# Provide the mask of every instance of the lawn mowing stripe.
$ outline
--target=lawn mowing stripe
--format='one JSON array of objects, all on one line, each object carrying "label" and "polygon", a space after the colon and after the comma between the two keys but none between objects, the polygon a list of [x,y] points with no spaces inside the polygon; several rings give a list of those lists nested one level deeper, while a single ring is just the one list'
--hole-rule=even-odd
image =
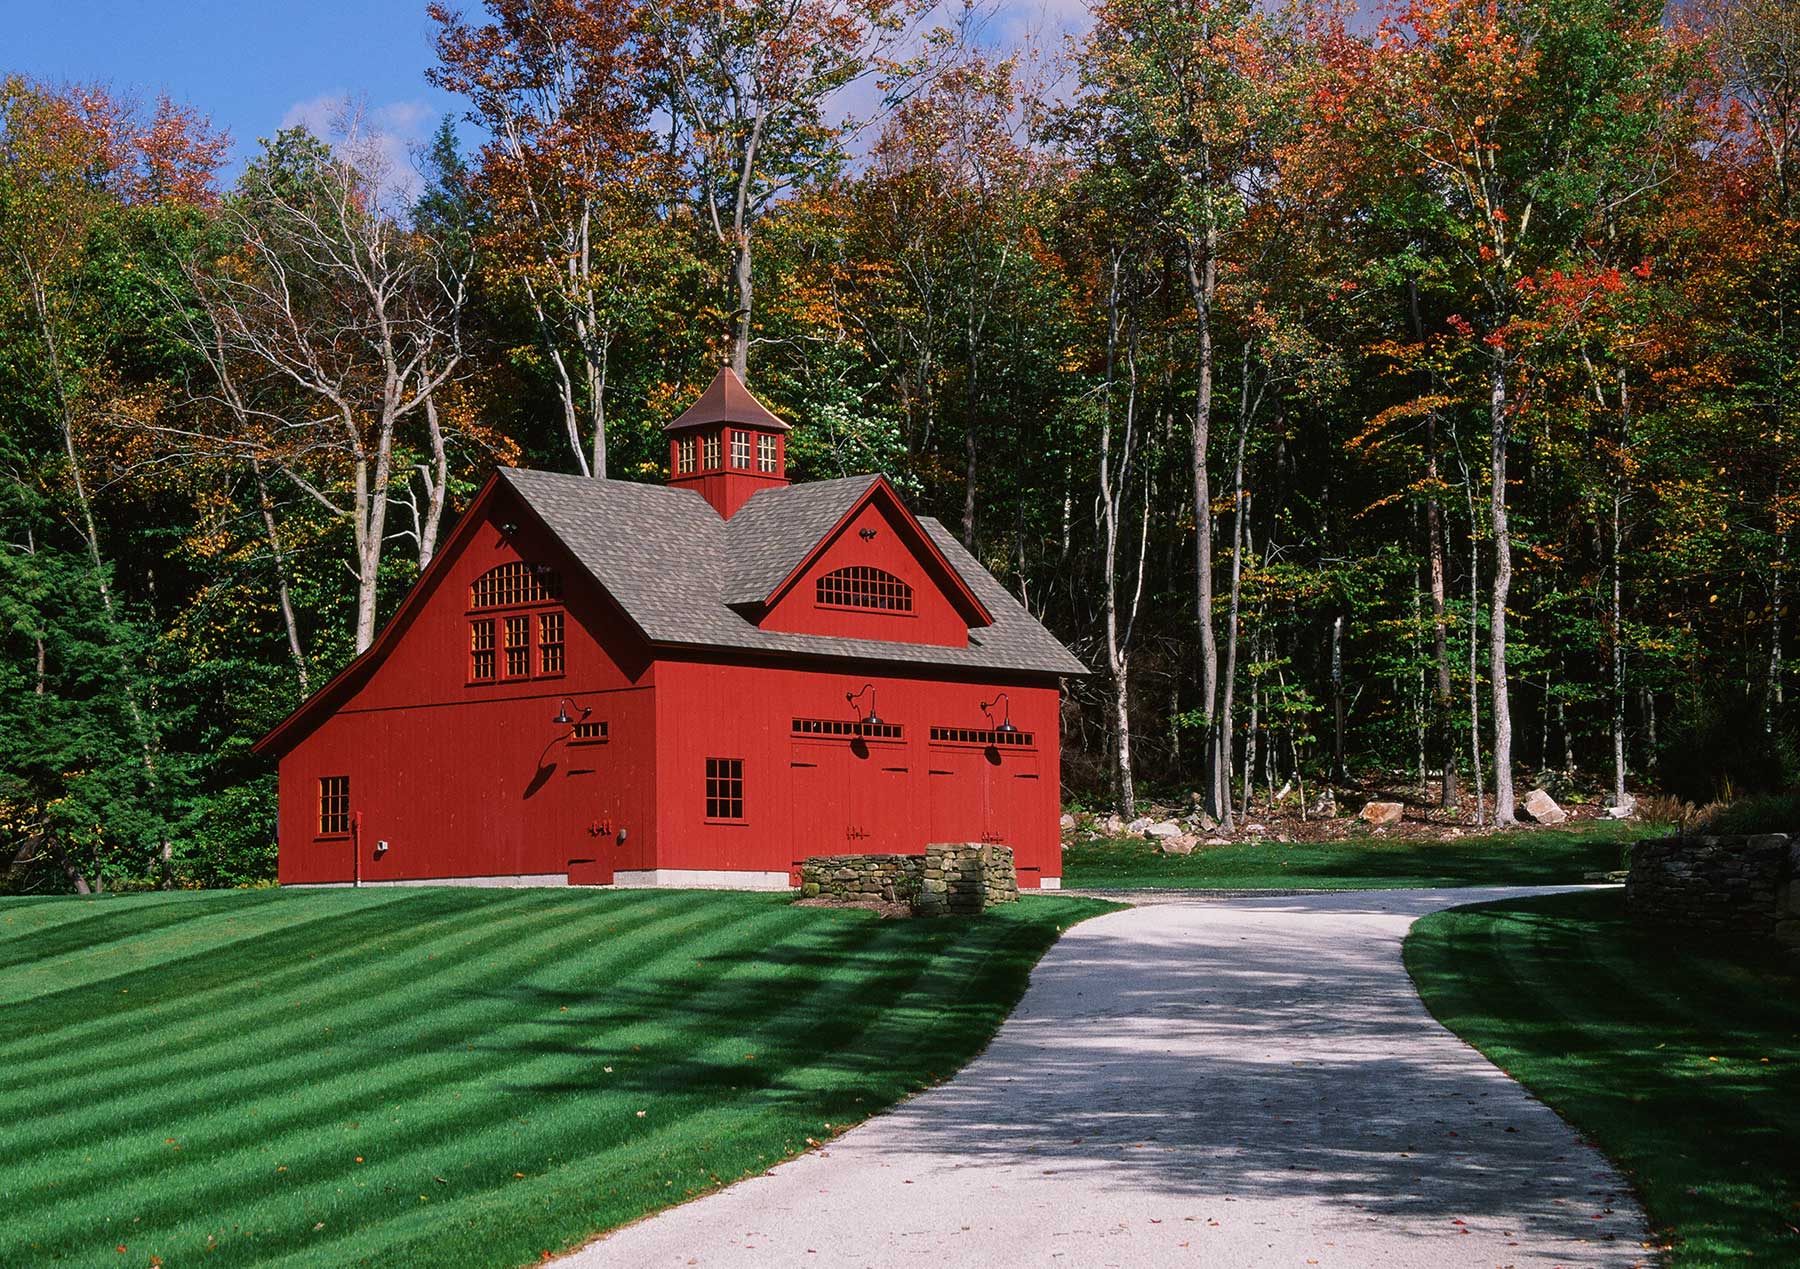
[{"label": "lawn mowing stripe", "polygon": [[[271,1004],[262,1010],[270,1022],[261,1022],[252,1010],[228,1017],[231,1028],[216,1028],[217,1038],[206,1048],[226,1050],[208,1065],[183,1063],[184,1090],[241,1070],[241,1059],[231,1051],[242,1035],[253,1032],[259,1037],[261,1083],[242,1088],[238,1101],[298,1082],[317,1068],[332,1069],[325,1056],[316,1050],[320,1013],[333,1007],[334,1028],[345,1033],[378,1027],[388,1018],[406,1017],[416,1012],[415,997],[425,985],[415,978],[403,996],[383,996],[355,977],[345,977],[319,1008],[295,1019],[285,1006]],[[110,1098],[99,1088],[45,1080],[33,1085],[49,1101],[79,1103],[90,1118],[115,1130],[166,1115],[185,1091],[150,1105],[132,1101],[133,1089],[118,1087],[117,1074],[141,1065],[134,1038],[127,1038],[110,1047],[128,1050],[89,1075],[101,1086],[110,1080],[115,1091]],[[529,938],[511,923],[493,929],[465,959],[492,954],[500,946],[515,957],[528,952],[549,960],[592,934],[557,922],[563,914],[554,911],[519,914],[532,917],[543,927]],[[649,954],[680,937],[680,932],[661,928],[696,906],[691,904],[646,911],[648,935],[656,937]],[[466,1029],[441,1020],[436,1023],[443,1041],[467,1039]],[[440,956],[432,977],[454,975],[458,961]],[[420,925],[405,932],[427,935],[434,927]],[[66,1131],[87,1131],[86,1122],[69,1124]],[[632,946],[626,943],[608,949],[615,954]],[[511,969],[495,971],[510,983]],[[217,1024],[217,1014],[197,1026]],[[34,1144],[29,1138],[16,1144],[22,1148]],[[271,1048],[284,1056],[271,1060]],[[23,1084],[32,1085],[29,1069]]]},{"label": "lawn mowing stripe", "polygon": [[122,941],[138,939],[153,929],[170,929],[206,919],[224,911],[247,912],[273,899],[276,891],[256,892],[257,898],[241,905],[230,903],[231,894],[216,897],[215,902],[166,902],[141,905],[92,901],[76,901],[89,910],[81,915],[32,930],[7,930],[0,938],[0,971],[25,964],[39,969],[73,954],[86,959],[93,952]]},{"label": "lawn mowing stripe", "polygon": [[[514,1264],[692,1191],[799,1148],[821,1109],[853,1098],[840,1073],[857,1072],[853,1087],[875,1093],[836,1120],[866,1115],[921,1080],[880,1054],[819,1054],[816,1043],[865,1045],[874,1021],[902,995],[960,981],[998,951],[984,936],[978,954],[956,956],[946,930],[737,897],[699,896],[685,915],[662,897],[628,909],[623,896],[599,903],[531,900],[500,926],[493,901],[477,901],[486,929],[449,928],[437,899],[428,937],[406,939],[390,925],[354,951],[432,980],[401,991],[339,950],[296,967],[321,983],[401,996],[399,1014],[350,1003],[321,1005],[300,1022],[287,1015],[288,992],[262,988],[267,1001],[240,999],[245,984],[276,978],[253,944],[234,946],[240,1000],[229,1000],[214,976],[204,994],[234,1007],[211,1010],[212,1034],[174,998],[132,1015],[135,1028],[110,1054],[122,1082],[171,1071],[189,1099],[169,1112],[182,1152],[152,1140],[149,1158],[125,1172],[137,1186],[94,1193],[56,1165],[87,1170],[74,1149],[28,1171],[0,1171],[0,1203],[32,1220],[0,1231],[0,1262],[111,1259],[114,1240],[166,1257],[198,1255],[209,1232],[225,1241],[207,1257],[224,1265],[276,1258]],[[285,1075],[306,1053],[264,1052],[264,1026],[312,1041],[327,1020],[336,1028],[328,1077],[315,1087]],[[245,1100],[220,1105],[220,1094],[271,1075],[295,1092],[272,1121],[244,1123]],[[209,1049],[217,1075],[194,1084],[181,1068],[190,1058],[178,1036],[215,1046],[222,1034],[239,1042]],[[100,991],[63,993],[53,1013],[75,1030]],[[68,1196],[46,1220],[14,1192],[21,1182],[43,1191]],[[625,943],[660,942],[622,971]],[[739,1039],[759,1056],[753,1073],[734,1050]],[[76,1104],[22,1088],[38,1106]],[[616,1066],[610,1086],[594,1087],[601,1065]],[[967,1026],[954,1010],[928,1024]],[[1040,924],[1034,954],[1053,935]],[[461,1047],[479,1032],[481,1052]],[[934,973],[948,956],[957,972]],[[664,1016],[640,1016],[652,1001]]]},{"label": "lawn mowing stripe", "polygon": [[[86,1031],[116,1032],[122,1023],[151,1021],[166,1006],[165,995],[190,1013],[209,1013],[220,1003],[232,1004],[249,987],[269,995],[290,984],[310,989],[308,1000],[323,999],[315,984],[337,978],[340,966],[350,969],[354,977],[386,972],[385,966],[369,966],[371,951],[408,950],[408,940],[417,945],[467,929],[483,931],[507,919],[509,911],[530,916],[542,910],[526,901],[505,901],[416,913],[418,919],[405,928],[395,927],[381,909],[390,903],[407,903],[404,895],[337,915],[317,910],[260,936],[245,938],[226,955],[211,949],[177,959],[153,971],[138,970],[15,1005],[0,1006],[0,1026],[44,1014],[69,1016],[56,1040],[37,1054],[0,1040],[0,1058],[26,1062],[38,1057],[59,1058],[68,1039],[86,1039]],[[325,931],[331,935],[325,952],[305,950],[318,947]],[[105,1000],[111,1007],[97,1016],[94,1006]],[[246,972],[245,962],[261,970],[260,976]],[[130,1000],[119,999],[135,987],[137,993]],[[375,945],[371,938],[387,939],[388,943]],[[196,1018],[198,1028],[211,1018]]]},{"label": "lawn mowing stripe", "polygon": [[[337,1157],[344,1157],[344,1152],[342,1152],[342,1148],[338,1148],[337,1153]],[[392,1091],[388,1091],[382,1096],[391,1096]],[[308,1118],[317,1118],[314,1113],[313,1116],[308,1116]],[[412,1093],[412,1089],[407,1089],[407,1093]]]},{"label": "lawn mowing stripe", "polygon": [[[717,1162],[740,1137],[780,1147],[761,1151],[756,1171],[803,1150],[806,1135],[828,1136],[827,1119],[840,1130],[885,1107],[923,1082],[903,1075],[883,1051],[873,1050],[856,1066],[873,1080],[860,1086],[864,1096],[854,1097],[855,1088],[797,1078],[827,1065],[815,1059],[792,1068],[784,1080],[780,1102],[764,1101],[755,1121],[736,1120],[714,1100],[702,1101],[680,1128],[705,1134],[699,1146],[641,1162],[629,1174],[654,1207],[686,1198],[732,1180],[734,1170]],[[511,1260],[521,1262],[544,1248],[583,1242],[602,1217],[586,1222],[572,1221],[567,1236],[516,1246]],[[1023,988],[1029,967],[1021,964],[1005,976],[1017,990],[1001,990],[990,1003],[991,1022],[997,1022]],[[1044,943],[1024,937],[1022,929],[1002,943],[1013,960],[1035,960]],[[481,1209],[458,1207],[459,1225],[474,1236]],[[910,977],[921,998],[937,986],[938,974],[920,973]],[[582,1180],[606,1169],[606,1156],[594,1156],[583,1169]],[[939,1071],[946,1074],[972,1055],[966,1044]],[[946,941],[934,938],[931,950],[914,948],[923,966]],[[400,1258],[412,1245],[385,1242],[387,1253]],[[1001,947],[986,947],[977,960],[988,965]],[[871,1001],[870,1019],[883,1019],[885,1006]],[[352,1236],[349,1246],[337,1247],[336,1254],[345,1259],[358,1240]],[[813,1113],[804,1123],[793,1122],[802,1105]],[[581,1185],[584,1204],[598,1213],[600,1209]],[[972,926],[964,937],[986,934],[984,926]],[[868,1035],[872,1027],[860,1024],[854,1028],[860,1038]],[[424,1242],[443,1241],[441,1228]],[[770,1049],[766,1043],[756,1050],[760,1059]],[[547,1183],[573,1180],[560,1174]],[[441,1217],[420,1218],[441,1225]],[[896,927],[884,923],[883,933]]]},{"label": "lawn mowing stripe", "polygon": [[[395,1145],[405,1146],[417,1139],[423,1139],[425,1148],[437,1154],[439,1132],[436,1124],[426,1124],[398,1139],[390,1138],[382,1157],[392,1161],[396,1167],[404,1166],[406,1155],[394,1149]],[[355,1168],[345,1162],[348,1152],[335,1140],[336,1134],[333,1127],[334,1142],[327,1147],[339,1164],[337,1172],[324,1174],[320,1179],[325,1182],[341,1179]],[[411,1085],[399,1089],[385,1085],[378,1089],[365,1090],[359,1100],[368,1100],[378,1093],[381,1101],[385,1102],[396,1096],[410,1098],[422,1090]],[[212,1210],[218,1196],[210,1194],[184,1196],[200,1211]],[[307,1174],[312,1170],[304,1165],[304,1157],[289,1149],[281,1157],[302,1159],[301,1163],[290,1165],[290,1170],[295,1176]],[[134,1172],[140,1170],[136,1160],[128,1157],[116,1160],[110,1165]],[[339,1105],[328,1118],[335,1123],[355,1107]],[[179,1214],[171,1209],[152,1209],[140,1214],[167,1217]],[[792,921],[791,910],[774,909],[767,916]],[[257,1125],[253,1141],[268,1137],[269,1124]],[[168,1156],[167,1148],[159,1145],[150,1148],[151,1158]],[[363,1169],[361,1174],[377,1181],[383,1173],[375,1169]],[[83,1186],[83,1200],[96,1197],[96,1187]],[[216,1142],[196,1139],[189,1144],[216,1149]],[[320,1117],[315,1108],[306,1114],[309,1126]],[[541,1019],[534,1017],[523,1021],[520,1025],[529,1026],[541,1025]],[[449,1116],[466,1115],[466,1107],[460,1111],[451,1111]],[[241,1184],[233,1182],[233,1193],[241,1193]],[[41,1201],[41,1197],[27,1193],[26,1199]],[[254,1209],[245,1213],[254,1224]],[[99,1187],[98,1193],[103,1195],[106,1187]],[[241,1202],[237,1209],[244,1211]]]},{"label": "lawn mowing stripe", "polygon": [[[189,982],[215,980],[225,985],[242,981],[244,976],[229,968],[238,958],[220,954],[227,948],[254,948],[259,960],[274,960],[280,943],[293,948],[298,966],[317,962],[319,958],[306,934],[314,927],[331,927],[343,943],[331,951],[347,951],[360,921],[380,922],[382,909],[406,901],[403,895],[391,894],[353,900],[360,905],[348,911],[335,911],[320,904],[300,904],[284,912],[275,908],[267,914],[281,919],[262,931],[230,931],[205,946],[182,952],[154,965],[117,968],[112,960],[103,960],[106,971],[86,980],[32,993],[26,997],[0,1002],[0,1019],[28,1018],[40,1012],[58,1008],[59,998],[86,993],[112,994],[122,987],[168,984],[172,979],[185,990]],[[136,1007],[143,1001],[139,1000],[118,1003]]]},{"label": "lawn mowing stripe", "polygon": [[[379,1091],[383,1101],[394,1094],[395,1090],[390,1087],[380,1090],[374,1090],[364,1095],[364,1100],[373,1095],[373,1092]],[[333,1118],[342,1118],[346,1112],[356,1109],[355,1107],[339,1107]],[[257,1135],[259,1139],[267,1134],[265,1130],[267,1125],[259,1126]],[[418,1089],[409,1087],[400,1091],[410,1095],[419,1091]],[[159,1155],[163,1153],[161,1146],[156,1146],[152,1148],[152,1155]],[[538,1025],[538,1020],[534,1019],[526,1020],[526,1025]],[[308,1114],[309,1121],[317,1117],[316,1109]],[[433,1131],[428,1127],[422,1131],[428,1132]]]}]

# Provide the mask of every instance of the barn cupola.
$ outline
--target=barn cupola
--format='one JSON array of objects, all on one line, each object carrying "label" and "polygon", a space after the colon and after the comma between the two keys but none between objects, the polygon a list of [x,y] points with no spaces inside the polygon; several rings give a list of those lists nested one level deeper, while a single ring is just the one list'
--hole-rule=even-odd
[{"label": "barn cupola", "polygon": [[670,439],[670,485],[699,491],[724,519],[732,516],[752,494],[762,489],[786,484],[785,441],[789,426],[759,402],[730,368],[721,368],[705,392],[684,412],[664,428]]}]

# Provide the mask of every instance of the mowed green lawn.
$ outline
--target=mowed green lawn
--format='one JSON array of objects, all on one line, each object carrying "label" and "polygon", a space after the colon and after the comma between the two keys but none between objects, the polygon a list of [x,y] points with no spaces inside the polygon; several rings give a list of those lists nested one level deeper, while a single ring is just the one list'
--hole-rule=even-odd
[{"label": "mowed green lawn", "polygon": [[1164,855],[1154,844],[1138,839],[1092,839],[1071,843],[1064,848],[1064,886],[1080,888],[1357,889],[1582,883],[1586,875],[1624,869],[1628,842],[1646,833],[1644,826],[1591,821],[1574,831],[1525,827],[1508,833],[1466,837],[1445,841],[1406,841],[1368,836],[1333,842],[1240,842],[1225,846],[1199,847],[1191,855]]},{"label": "mowed green lawn", "polygon": [[797,907],[775,895],[442,888],[196,893],[0,901],[0,1265],[245,1263],[284,1258],[301,1263],[516,1265],[775,1163],[952,1072],[984,1047],[1060,929],[1109,905],[1035,896],[978,919],[883,921],[866,912]]},{"label": "mowed green lawn", "polygon": [[1800,1264],[1800,974],[1773,955],[1683,940],[1632,925],[1624,916],[1622,893],[1612,891],[1554,896],[1438,913],[1416,924],[1405,945],[1406,960],[1427,1005],[1438,1018],[1553,1107],[1606,1153],[1632,1179],[1659,1234],[1673,1241],[1672,1265],[1710,1266],[1734,1262],[1779,1265]]}]

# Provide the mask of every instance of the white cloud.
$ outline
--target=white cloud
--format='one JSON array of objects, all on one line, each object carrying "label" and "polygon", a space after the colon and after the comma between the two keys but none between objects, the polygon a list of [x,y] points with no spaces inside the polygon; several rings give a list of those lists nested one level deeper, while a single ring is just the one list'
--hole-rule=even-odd
[{"label": "white cloud", "polygon": [[401,100],[372,105],[364,98],[339,90],[296,102],[284,113],[281,128],[303,127],[338,146],[349,142],[366,146],[380,170],[380,181],[386,188],[386,195],[396,201],[410,203],[418,196],[424,184],[415,155],[427,141],[438,116],[426,102],[417,99]]}]

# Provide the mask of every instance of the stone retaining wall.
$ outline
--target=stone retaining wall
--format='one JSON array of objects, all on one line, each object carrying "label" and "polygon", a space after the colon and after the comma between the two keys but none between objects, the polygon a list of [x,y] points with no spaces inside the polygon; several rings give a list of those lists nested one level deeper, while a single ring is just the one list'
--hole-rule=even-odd
[{"label": "stone retaining wall", "polygon": [[864,902],[875,901],[907,903],[918,916],[978,913],[996,904],[1018,899],[1018,888],[1012,848],[981,843],[930,844],[923,855],[875,854],[816,856],[803,860],[801,895]]},{"label": "stone retaining wall", "polygon": [[1633,844],[1626,890],[1627,910],[1638,921],[1776,941],[1800,952],[1800,836],[1770,834],[1753,836],[1674,838],[1641,841]]}]

